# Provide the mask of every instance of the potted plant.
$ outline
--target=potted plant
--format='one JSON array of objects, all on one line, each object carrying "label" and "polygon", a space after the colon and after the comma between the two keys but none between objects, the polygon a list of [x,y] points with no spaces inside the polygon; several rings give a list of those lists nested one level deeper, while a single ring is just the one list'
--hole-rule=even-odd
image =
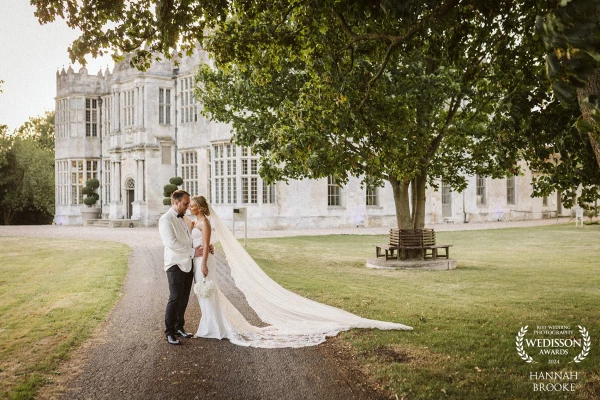
[{"label": "potted plant", "polygon": [[89,179],[86,183],[85,187],[83,188],[82,193],[86,196],[83,201],[85,205],[81,210],[82,220],[85,221],[91,219],[99,219],[101,214],[101,208],[95,205],[99,201],[99,196],[96,192],[100,185],[99,181],[96,179]]},{"label": "potted plant", "polygon": [[174,177],[169,180],[170,183],[164,186],[163,189],[163,194],[165,197],[163,200],[163,204],[169,206],[171,205],[171,194],[179,188],[177,187],[183,184],[183,179],[180,177]]}]

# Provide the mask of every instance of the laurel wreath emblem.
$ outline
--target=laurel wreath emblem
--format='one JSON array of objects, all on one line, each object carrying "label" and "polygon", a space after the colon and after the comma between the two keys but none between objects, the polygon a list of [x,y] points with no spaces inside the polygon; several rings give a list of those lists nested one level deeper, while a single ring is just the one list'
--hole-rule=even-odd
[{"label": "laurel wreath emblem", "polygon": [[519,355],[522,359],[528,363],[536,363],[531,356],[528,355],[523,348],[523,341],[524,337],[527,332],[528,328],[528,326],[523,326],[519,331],[519,332],[516,337],[516,348]]},{"label": "laurel wreath emblem", "polygon": [[582,350],[580,354],[574,358],[572,362],[578,363],[584,360],[587,356],[591,347],[591,340],[589,334],[589,333],[585,327],[579,326],[578,325],[579,330],[582,335],[583,339],[583,345]]}]

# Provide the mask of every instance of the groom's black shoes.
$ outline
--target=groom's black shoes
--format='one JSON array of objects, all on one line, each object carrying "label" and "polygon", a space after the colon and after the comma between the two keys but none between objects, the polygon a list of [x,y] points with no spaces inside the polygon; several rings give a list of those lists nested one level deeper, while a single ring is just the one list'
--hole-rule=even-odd
[{"label": "groom's black shoes", "polygon": [[176,331],[175,336],[180,336],[184,338],[189,338],[193,337],[193,335],[189,333],[186,333],[183,329],[182,331],[181,329]]},{"label": "groom's black shoes", "polygon": [[175,345],[179,345],[182,343],[173,335],[167,335],[166,339],[169,344]]}]

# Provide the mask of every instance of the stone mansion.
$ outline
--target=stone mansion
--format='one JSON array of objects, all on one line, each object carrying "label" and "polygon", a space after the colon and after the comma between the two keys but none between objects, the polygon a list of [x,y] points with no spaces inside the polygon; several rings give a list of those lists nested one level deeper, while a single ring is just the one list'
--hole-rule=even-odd
[{"label": "stone mansion", "polygon": [[[55,170],[56,174],[56,201],[55,224],[82,224],[81,209],[83,202],[82,188],[88,179],[95,178],[100,181],[99,195],[102,218],[138,220],[141,226],[154,226],[168,207],[163,204],[163,187],[174,175],[184,178],[183,188],[192,194],[203,194],[223,219],[231,221],[234,208],[246,208],[249,229],[315,228],[395,225],[395,209],[391,187],[362,188],[359,179],[351,178],[346,186],[338,187],[328,179],[281,182],[268,185],[258,176],[258,161],[252,150],[231,144],[230,126],[213,122],[201,116],[193,92],[193,78],[196,66],[208,60],[206,54],[198,53],[182,60],[178,68],[170,61],[154,62],[149,70],[142,72],[130,67],[127,61],[117,64],[112,72],[107,70],[91,76],[84,67],[75,73],[71,67],[57,73]],[[562,214],[559,196],[547,198],[531,198],[531,171],[524,175],[507,179],[494,179],[476,176],[469,177],[469,187],[463,193],[454,193],[442,184],[438,192],[428,188],[426,223],[453,222],[473,222],[491,220],[539,219]]]}]

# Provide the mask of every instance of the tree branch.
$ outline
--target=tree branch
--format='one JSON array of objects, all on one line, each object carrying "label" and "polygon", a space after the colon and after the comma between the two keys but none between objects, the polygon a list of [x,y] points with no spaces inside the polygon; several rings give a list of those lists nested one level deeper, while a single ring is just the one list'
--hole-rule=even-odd
[{"label": "tree branch", "polygon": [[390,58],[394,51],[413,37],[427,26],[429,25],[430,21],[442,17],[452,10],[461,0],[449,0],[435,11],[431,13],[421,20],[410,26],[404,34],[399,36],[394,35],[370,34],[358,35],[354,33],[341,12],[334,11],[340,21],[341,26],[344,33],[351,38],[353,43],[368,40],[382,40],[391,42],[387,49],[383,60],[376,74],[369,80],[365,94],[361,102],[358,107],[358,110],[361,110],[368,99],[373,86],[383,73],[386,68]]}]

